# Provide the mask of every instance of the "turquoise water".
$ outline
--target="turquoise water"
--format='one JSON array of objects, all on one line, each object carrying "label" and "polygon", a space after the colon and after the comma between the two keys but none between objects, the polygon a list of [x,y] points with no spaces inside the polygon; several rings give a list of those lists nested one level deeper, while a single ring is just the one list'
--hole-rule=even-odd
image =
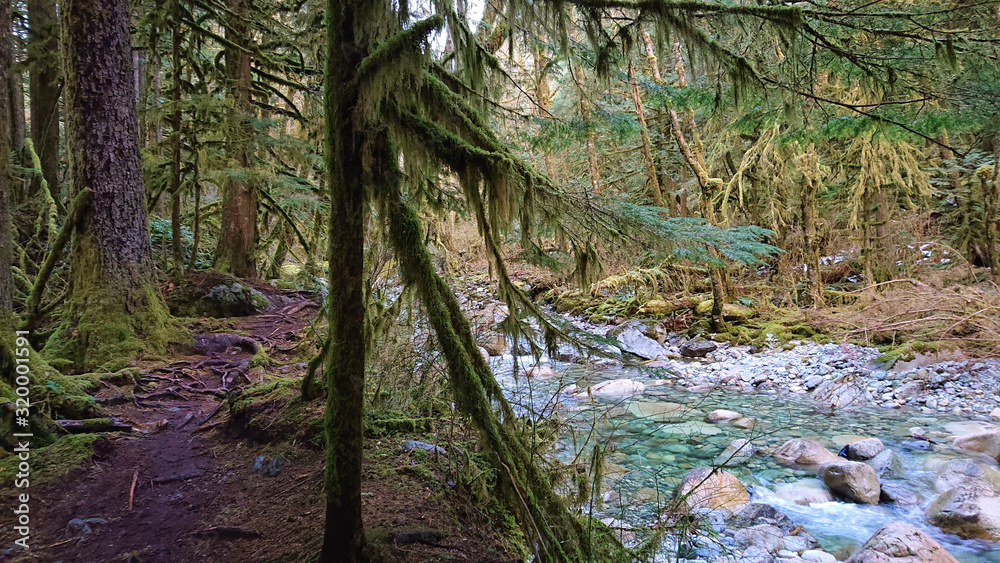
[{"label": "turquoise water", "polygon": [[[910,409],[865,408],[829,415],[814,410],[805,394],[740,394],[719,389],[706,393],[692,393],[680,387],[655,381],[670,378],[670,373],[621,366],[600,368],[553,363],[558,378],[534,379],[513,375],[512,360],[494,363],[496,373],[518,412],[537,421],[562,422],[559,440],[550,450],[559,461],[587,466],[594,444],[600,444],[606,453],[606,480],[602,495],[611,490],[622,500],[602,505],[600,516],[613,517],[631,526],[642,527],[652,525],[681,477],[693,467],[710,465],[733,440],[750,439],[759,452],[747,461],[726,467],[746,485],[754,501],[769,503],[806,528],[827,550],[843,559],[885,524],[901,519],[927,531],[962,563],[1000,563],[1000,543],[967,540],[945,534],[924,521],[923,510],[939,495],[933,484],[938,474],[926,466],[937,461],[964,457],[944,444],[932,445],[929,451],[911,449],[910,429],[919,425],[930,438],[950,434],[945,425],[963,420],[946,416],[929,416]],[[808,473],[778,466],[769,453],[791,438],[804,437],[814,439],[836,453],[850,436],[877,437],[902,458],[905,479],[895,481],[918,495],[919,503],[908,507],[831,502],[797,505],[775,495],[775,486],[811,477]],[[565,392],[566,387],[574,384],[583,389],[598,382],[625,377],[648,385],[642,395],[625,399],[577,398]],[[705,414],[719,408],[737,411],[758,421],[751,429],[704,422]]]}]

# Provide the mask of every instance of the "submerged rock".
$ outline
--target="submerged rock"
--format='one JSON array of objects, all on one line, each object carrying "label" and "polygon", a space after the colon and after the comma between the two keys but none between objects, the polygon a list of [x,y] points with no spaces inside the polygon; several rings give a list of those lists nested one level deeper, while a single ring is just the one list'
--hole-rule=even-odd
[{"label": "submerged rock", "polygon": [[829,502],[834,500],[833,496],[821,481],[817,479],[805,479],[795,482],[783,484],[776,487],[775,492],[779,498],[800,505],[808,505],[814,503],[825,502]]},{"label": "submerged rock", "polygon": [[743,417],[742,414],[734,411],[723,409],[717,409],[708,413],[705,418],[706,422],[719,423],[726,423]]},{"label": "submerged rock", "polygon": [[594,395],[606,398],[623,398],[641,394],[645,391],[645,384],[624,378],[605,381],[592,386],[591,391]]},{"label": "submerged rock", "polygon": [[702,508],[733,510],[749,503],[749,493],[743,484],[731,473],[706,467],[692,469],[684,476],[674,491],[674,499],[684,498],[683,502],[689,511]]},{"label": "submerged rock", "polygon": [[845,563],[959,563],[940,544],[928,535],[911,525],[901,522],[893,522],[877,531],[863,546],[848,559]]}]

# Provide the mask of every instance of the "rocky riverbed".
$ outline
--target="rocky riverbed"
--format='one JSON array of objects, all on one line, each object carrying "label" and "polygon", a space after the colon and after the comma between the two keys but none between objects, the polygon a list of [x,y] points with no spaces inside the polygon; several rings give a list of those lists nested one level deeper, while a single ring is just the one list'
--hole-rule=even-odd
[{"label": "rocky riverbed", "polygon": [[[925,561],[1000,562],[1000,426],[1000,399],[995,390],[1000,374],[1000,360],[929,361],[891,370],[877,365],[878,350],[847,344],[818,344],[805,341],[756,349],[669,334],[637,321],[608,329],[576,322],[579,329],[616,339],[605,350],[622,352],[620,360],[592,359],[564,346],[554,358],[515,357],[509,354],[490,357],[503,386],[524,415],[566,423],[551,453],[563,462],[574,462],[596,442],[607,451],[603,484],[594,511],[628,541],[639,541],[653,525],[678,526],[677,514],[664,511],[679,491],[708,499],[686,506],[698,524],[686,535],[669,534],[660,549],[660,559],[713,562],[748,561]],[[690,489],[692,474],[705,484]],[[707,480],[703,473],[707,466],[718,468]],[[492,335],[494,354],[501,343]]]}]

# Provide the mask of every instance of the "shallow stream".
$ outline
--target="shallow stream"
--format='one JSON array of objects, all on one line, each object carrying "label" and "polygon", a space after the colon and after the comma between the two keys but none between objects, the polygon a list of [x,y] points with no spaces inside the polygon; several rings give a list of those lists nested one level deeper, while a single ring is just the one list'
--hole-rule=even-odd
[{"label": "shallow stream", "polygon": [[[693,467],[711,465],[733,440],[750,439],[759,452],[744,463],[726,465],[749,489],[753,501],[771,504],[814,535],[826,550],[843,560],[883,525],[900,519],[928,532],[962,563],[1000,563],[1000,542],[971,541],[945,534],[925,521],[923,511],[939,494],[934,484],[939,475],[931,467],[944,460],[968,458],[948,446],[949,440],[933,444],[911,438],[912,427],[922,427],[929,438],[956,433],[956,424],[982,424],[946,415],[927,415],[913,409],[890,409],[872,406],[828,415],[815,410],[806,394],[766,392],[740,393],[718,389],[705,393],[694,393],[662,381],[672,376],[659,370],[616,365],[590,366],[552,362],[556,377],[544,378],[515,377],[514,357],[493,358],[494,371],[518,412],[542,421],[558,420],[565,423],[553,453],[561,462],[585,461],[595,442],[606,446],[606,472],[613,481],[598,515],[603,518],[613,517],[627,526],[644,527],[652,525],[682,476]],[[836,501],[799,505],[779,497],[775,489],[783,484],[813,478],[809,473],[778,466],[770,453],[789,439],[803,437],[814,439],[835,453],[854,436],[878,438],[903,461],[903,478],[896,481],[917,495],[919,503],[905,507],[886,504],[864,505]],[[645,392],[630,398],[595,398],[567,393],[566,387],[576,384],[581,390],[602,381],[622,378],[645,383]],[[705,414],[716,409],[734,410],[758,421],[751,429],[705,422]],[[520,366],[530,365],[530,356],[517,359]]]}]

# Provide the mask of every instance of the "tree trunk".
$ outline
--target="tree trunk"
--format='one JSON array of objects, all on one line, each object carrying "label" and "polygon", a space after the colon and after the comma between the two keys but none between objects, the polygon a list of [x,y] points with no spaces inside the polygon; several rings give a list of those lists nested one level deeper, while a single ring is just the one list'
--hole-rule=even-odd
[{"label": "tree trunk", "polygon": [[[596,149],[596,137],[593,125],[591,123],[590,109],[587,94],[584,88],[584,77],[581,65],[574,65],[570,60],[570,71],[579,91],[580,100],[579,105],[581,119],[588,124],[587,129],[586,146],[588,158],[588,168],[592,194],[600,195],[600,174],[598,157]],[[575,25],[572,34],[573,42],[578,39]]]},{"label": "tree trunk", "polygon": [[181,39],[180,35],[181,21],[181,11],[180,0],[173,0],[174,17],[172,39],[172,77],[173,81],[172,96],[172,152],[171,171],[172,175],[171,192],[172,196],[171,215],[172,254],[173,260],[174,276],[182,279],[184,272],[181,226],[181,150],[182,140],[181,128],[182,122],[181,99],[181,78],[180,74],[181,60]]},{"label": "tree trunk", "polygon": [[[536,112],[540,120],[548,120],[552,117],[550,112],[552,103],[551,92],[548,79],[548,73],[546,67],[547,63],[542,46],[536,46],[533,55],[535,75],[535,84]],[[553,180],[555,179],[551,149],[544,145],[543,149],[545,170],[548,177]]]},{"label": "tree trunk", "polygon": [[984,220],[986,233],[986,243],[993,282],[1000,288],[1000,251],[998,233],[998,201],[1000,201],[1000,139],[995,139],[994,165],[992,182],[987,189],[987,177],[981,178],[986,201]]},{"label": "tree trunk", "polygon": [[[251,183],[241,179],[231,178],[226,182],[221,220],[222,226],[216,253],[216,268],[242,278],[256,278],[257,274],[254,252],[257,240],[257,193]],[[233,106],[230,119],[227,143],[227,153],[234,166],[245,169],[249,168],[248,147],[253,137],[253,131],[248,122],[252,108],[251,95],[251,55],[243,49],[231,48],[226,50],[226,69],[229,82],[229,96]],[[226,38],[237,46],[245,45],[249,38],[249,31],[245,22],[249,8],[247,0],[228,0],[233,16],[226,30]]]},{"label": "tree trunk", "polygon": [[155,282],[146,215],[138,141],[138,126],[130,45],[128,0],[66,0],[61,7],[66,79],[66,117],[74,195],[89,187],[93,192],[93,200],[74,227],[69,290],[62,321],[46,350],[48,354],[72,360],[77,369],[90,370],[102,365],[111,370],[126,364],[132,354],[143,348],[162,354],[168,339],[168,314]]},{"label": "tree trunk", "polygon": [[27,5],[30,23],[28,33],[29,57],[31,61],[30,72],[30,124],[32,140],[41,163],[42,177],[46,181],[52,197],[61,213],[65,211],[60,193],[59,160],[60,121],[59,102],[61,88],[58,37],[58,25],[55,2],[51,0],[28,0]]},{"label": "tree trunk", "polygon": [[329,242],[329,323],[329,344],[324,375],[328,388],[325,425],[327,443],[325,471],[326,517],[320,563],[351,563],[362,560],[365,543],[361,511],[361,485],[363,442],[363,401],[366,351],[364,286],[364,249],[366,202],[362,153],[365,132],[355,129],[354,108],[358,106],[359,92],[355,77],[363,54],[356,52],[369,40],[361,30],[376,23],[365,21],[371,7],[361,0],[328,0],[326,17],[327,33],[324,108],[326,119],[325,148],[330,199]]},{"label": "tree trunk", "polygon": [[659,184],[657,171],[652,153],[652,148],[639,93],[638,85],[634,69],[634,66],[630,60],[628,67],[628,75],[631,86],[631,92],[634,104],[636,116],[639,123],[642,142],[642,150],[647,170],[647,178],[649,183],[653,201],[657,207],[663,207],[663,200]]},{"label": "tree trunk", "polygon": [[818,216],[817,203],[820,181],[817,176],[818,170],[818,155],[812,155],[816,160],[812,164],[811,168],[803,172],[801,201],[803,228],[804,264],[806,279],[812,307],[819,308],[824,306],[822,291],[822,279],[820,275],[819,266],[820,251],[817,238],[817,220]]},{"label": "tree trunk", "polygon": [[[10,152],[10,139],[11,109],[9,101],[8,82],[0,78],[0,328],[4,333],[5,338],[13,326],[13,276],[11,267],[13,263],[13,251],[12,228],[9,205],[13,181],[11,176],[10,163],[7,156]],[[10,2],[0,0],[0,77],[9,76],[11,57],[10,41],[11,35]],[[13,373],[8,364],[10,350],[0,349],[0,372],[4,378]]]},{"label": "tree trunk", "polygon": [[[661,158],[654,158],[655,166],[659,173],[661,193],[665,198],[670,216],[678,216],[678,203],[674,195],[677,190],[677,186],[670,176]],[[663,83],[662,76],[659,68],[654,46],[651,36],[647,31],[642,30],[642,37],[646,55],[647,71],[653,78],[655,83],[659,85]],[[656,155],[662,155],[665,151],[665,142],[669,135],[668,128],[668,122],[662,108],[658,108],[654,123],[659,134],[656,144]]]}]

